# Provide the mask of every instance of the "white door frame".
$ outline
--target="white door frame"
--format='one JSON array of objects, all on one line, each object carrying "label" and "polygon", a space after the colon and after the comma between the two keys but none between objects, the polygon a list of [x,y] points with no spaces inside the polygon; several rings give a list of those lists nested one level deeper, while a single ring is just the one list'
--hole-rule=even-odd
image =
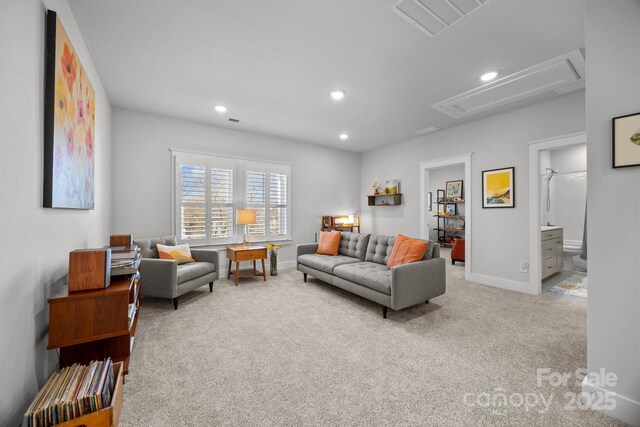
[{"label": "white door frame", "polygon": [[427,171],[431,169],[463,164],[465,168],[465,180],[464,187],[465,209],[465,279],[470,278],[472,257],[471,255],[472,229],[472,213],[473,207],[472,188],[473,188],[471,179],[472,175],[471,162],[472,153],[429,161],[424,161],[419,163],[420,173],[420,232],[422,239],[429,239],[429,232],[427,218],[428,212],[426,204],[427,200],[426,194],[428,193]]},{"label": "white door frame", "polygon": [[540,152],[580,144],[586,144],[587,140],[586,132],[583,131],[529,142],[529,205],[530,209],[529,222],[530,285],[530,289],[537,291],[537,294],[541,294],[542,289],[541,266],[541,208],[540,159]]}]

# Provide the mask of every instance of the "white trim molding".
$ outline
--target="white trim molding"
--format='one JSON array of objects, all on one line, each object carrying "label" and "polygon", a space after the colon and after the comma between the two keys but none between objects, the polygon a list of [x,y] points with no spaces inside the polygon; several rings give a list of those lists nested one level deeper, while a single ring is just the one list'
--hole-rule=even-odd
[{"label": "white trim molding", "polygon": [[513,291],[536,295],[538,292],[532,292],[528,282],[520,282],[502,278],[473,273],[464,278],[468,281],[480,284]]},{"label": "white trim molding", "polygon": [[555,149],[581,144],[586,144],[587,140],[586,132],[578,132],[567,134],[528,142],[529,146],[529,239],[530,281],[527,292],[528,293],[540,294],[542,290],[541,262],[541,255],[541,186],[539,177],[540,175],[540,152]]},{"label": "white trim molding", "polygon": [[427,171],[431,169],[462,164],[465,168],[465,182],[464,186],[465,210],[465,278],[468,281],[471,274],[472,268],[472,230],[473,219],[472,215],[474,202],[473,195],[472,176],[472,158],[473,152],[429,161],[419,162],[420,174],[420,230],[421,238],[429,240],[429,233],[427,219],[428,212],[426,205],[426,196],[429,186],[427,185],[428,177]]},{"label": "white trim molding", "polygon": [[612,410],[595,409],[608,416],[613,417],[626,423],[632,426],[640,426],[640,402],[635,401],[626,397],[594,384],[590,384],[588,380],[590,376],[586,375],[582,382],[582,391],[591,395],[596,394],[615,401],[615,406]]}]

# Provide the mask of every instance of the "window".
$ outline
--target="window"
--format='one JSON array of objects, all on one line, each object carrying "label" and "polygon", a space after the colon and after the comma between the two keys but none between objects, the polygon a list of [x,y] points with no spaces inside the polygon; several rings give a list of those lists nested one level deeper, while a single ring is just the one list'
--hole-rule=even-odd
[{"label": "window", "polygon": [[175,179],[175,196],[174,229],[179,241],[197,245],[206,245],[225,244],[242,241],[243,227],[235,225],[235,210],[244,208],[256,210],[257,223],[249,226],[250,239],[257,241],[287,240],[291,238],[290,219],[290,166],[286,165],[179,153],[174,153]]}]

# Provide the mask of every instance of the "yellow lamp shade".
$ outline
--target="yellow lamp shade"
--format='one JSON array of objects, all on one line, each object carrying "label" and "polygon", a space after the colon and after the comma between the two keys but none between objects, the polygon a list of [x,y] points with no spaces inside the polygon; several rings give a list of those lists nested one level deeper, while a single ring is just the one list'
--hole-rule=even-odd
[{"label": "yellow lamp shade", "polygon": [[256,224],[256,211],[251,209],[238,209],[236,212],[236,223],[242,225],[252,224]]}]

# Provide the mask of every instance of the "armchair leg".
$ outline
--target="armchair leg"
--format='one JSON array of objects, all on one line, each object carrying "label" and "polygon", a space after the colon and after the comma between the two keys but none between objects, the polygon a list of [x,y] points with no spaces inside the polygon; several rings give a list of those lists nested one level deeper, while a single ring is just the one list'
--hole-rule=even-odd
[{"label": "armchair leg", "polygon": [[177,310],[178,306],[178,297],[174,298],[173,299],[174,310]]},{"label": "armchair leg", "polygon": [[429,304],[429,300],[425,300],[427,301],[424,303]]},{"label": "armchair leg", "polygon": [[303,276],[304,282],[307,282],[307,273],[303,273]]},{"label": "armchair leg", "polygon": [[209,283],[210,292],[212,293],[213,291],[213,282]]},{"label": "armchair leg", "polygon": [[387,317],[387,311],[389,309],[385,306],[381,307],[383,308],[383,318],[386,319]]},{"label": "armchair leg", "polygon": [[455,265],[455,261],[456,260],[452,259],[451,260],[452,265]]}]

